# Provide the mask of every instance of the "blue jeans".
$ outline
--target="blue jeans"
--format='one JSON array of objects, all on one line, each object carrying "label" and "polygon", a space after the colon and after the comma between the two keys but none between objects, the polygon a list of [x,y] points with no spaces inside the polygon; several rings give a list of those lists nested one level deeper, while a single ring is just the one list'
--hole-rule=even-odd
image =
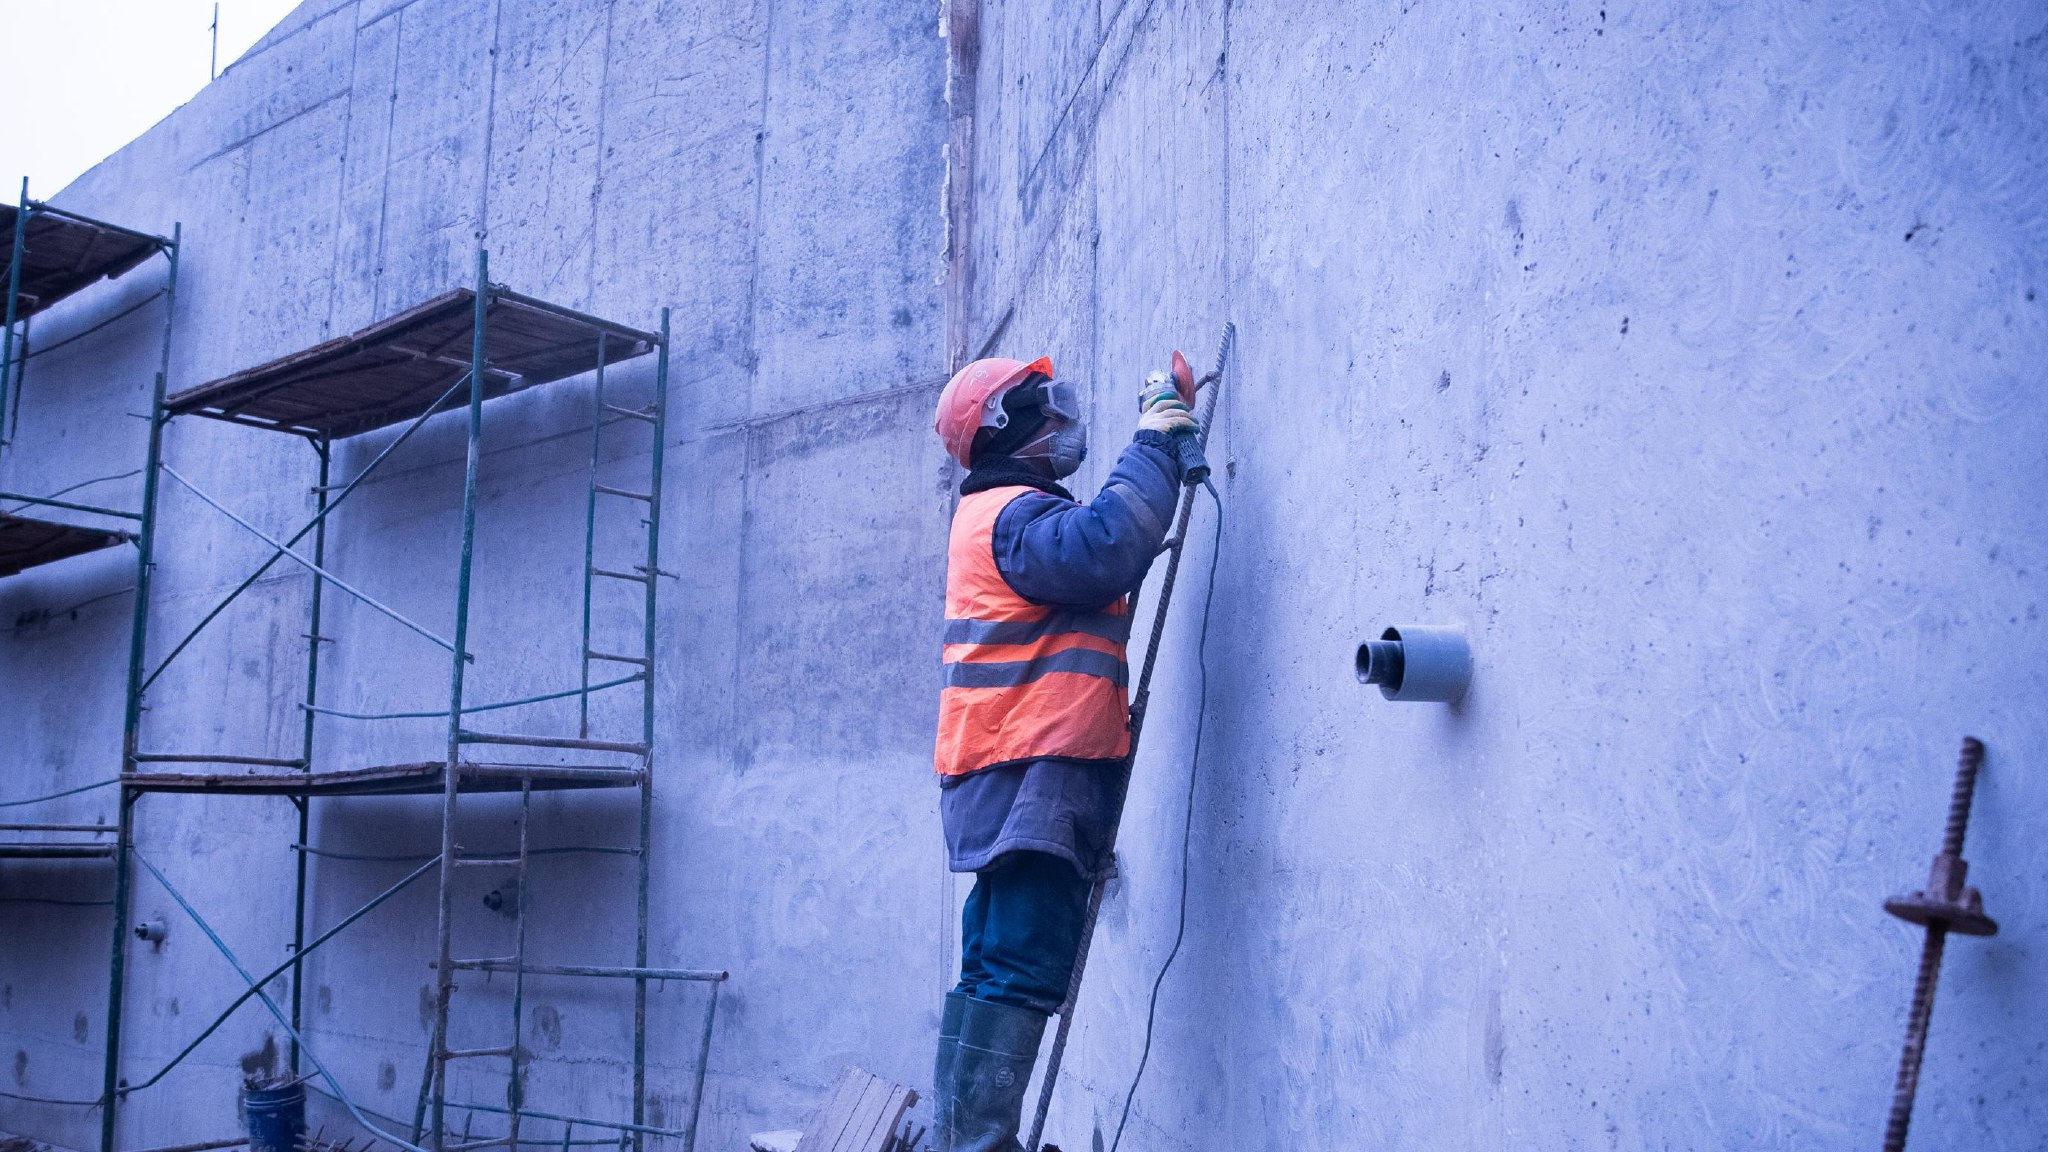
[{"label": "blue jeans", "polygon": [[955,990],[972,998],[1051,1014],[1064,1002],[1075,962],[1091,884],[1066,859],[1035,851],[1011,851],[997,858],[990,867],[976,873],[976,883],[963,908],[961,979]]}]

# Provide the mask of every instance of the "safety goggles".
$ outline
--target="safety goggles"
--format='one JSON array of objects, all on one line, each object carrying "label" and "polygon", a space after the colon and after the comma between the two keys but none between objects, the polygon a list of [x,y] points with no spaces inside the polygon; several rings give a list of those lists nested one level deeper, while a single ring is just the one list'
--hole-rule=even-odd
[{"label": "safety goggles", "polygon": [[[1049,416],[1069,422],[1077,422],[1081,415],[1080,397],[1078,387],[1070,382],[1054,378],[1042,378],[1034,382],[1027,382],[1016,387],[1026,389],[1036,389],[1038,393],[1038,407]],[[985,405],[980,426],[999,429],[1007,425],[1009,416],[1003,405],[1004,396],[1012,389],[991,396]]]}]

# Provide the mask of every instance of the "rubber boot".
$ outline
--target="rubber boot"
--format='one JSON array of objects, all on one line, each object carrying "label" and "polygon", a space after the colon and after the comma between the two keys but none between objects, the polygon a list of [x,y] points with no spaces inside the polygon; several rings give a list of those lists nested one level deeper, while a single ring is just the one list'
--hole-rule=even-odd
[{"label": "rubber boot", "polygon": [[969,998],[966,1002],[955,1064],[951,1143],[940,1145],[942,1152],[1020,1152],[1019,1134],[1023,1103],[1048,1017],[1032,1010]]},{"label": "rubber boot", "polygon": [[937,1152],[946,1152],[952,1147],[956,1090],[954,1079],[961,1023],[969,998],[965,993],[951,992],[945,999],[934,1065],[933,1088],[934,1119],[927,1146]]}]

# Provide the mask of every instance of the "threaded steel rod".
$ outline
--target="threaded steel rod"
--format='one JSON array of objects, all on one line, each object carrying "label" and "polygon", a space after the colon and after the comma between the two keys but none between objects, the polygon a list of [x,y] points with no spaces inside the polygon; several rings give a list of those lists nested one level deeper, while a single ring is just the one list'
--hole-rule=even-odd
[{"label": "threaded steel rod", "polygon": [[[1897,1075],[1883,1143],[1884,1152],[1904,1152],[1931,1020],[1932,1008],[1948,931],[1944,922],[1928,923],[1909,1013],[1908,1028]],[[1964,737],[1943,837],[1942,856],[1961,857],[1976,780],[1984,754],[1984,745],[1974,737]]]},{"label": "threaded steel rod", "polygon": [[1927,928],[1909,1016],[1907,1036],[1899,1067],[1883,1145],[1885,1152],[1903,1152],[1925,1048],[1934,995],[1947,934],[1945,927],[1932,925]]},{"label": "threaded steel rod", "polygon": [[1948,855],[1961,856],[1976,780],[1985,752],[1982,742],[1973,737],[1964,737],[1945,827],[1942,852]]}]

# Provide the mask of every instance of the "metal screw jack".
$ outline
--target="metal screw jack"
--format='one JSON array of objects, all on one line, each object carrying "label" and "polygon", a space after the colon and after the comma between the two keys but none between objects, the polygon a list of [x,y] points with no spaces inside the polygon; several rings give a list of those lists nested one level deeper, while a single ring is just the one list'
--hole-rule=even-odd
[{"label": "metal screw jack", "polygon": [[1951,931],[1974,936],[1994,936],[1998,931],[1997,923],[1984,914],[1980,892],[1964,884],[1968,867],[1961,855],[1976,779],[1986,749],[1975,737],[1964,737],[1940,853],[1934,858],[1926,889],[1887,898],[1883,905],[1890,914],[1925,927],[1925,937],[1909,1017],[1908,1028],[1883,1144],[1884,1152],[1903,1152],[1926,1043],[1934,994],[1947,934]]}]

